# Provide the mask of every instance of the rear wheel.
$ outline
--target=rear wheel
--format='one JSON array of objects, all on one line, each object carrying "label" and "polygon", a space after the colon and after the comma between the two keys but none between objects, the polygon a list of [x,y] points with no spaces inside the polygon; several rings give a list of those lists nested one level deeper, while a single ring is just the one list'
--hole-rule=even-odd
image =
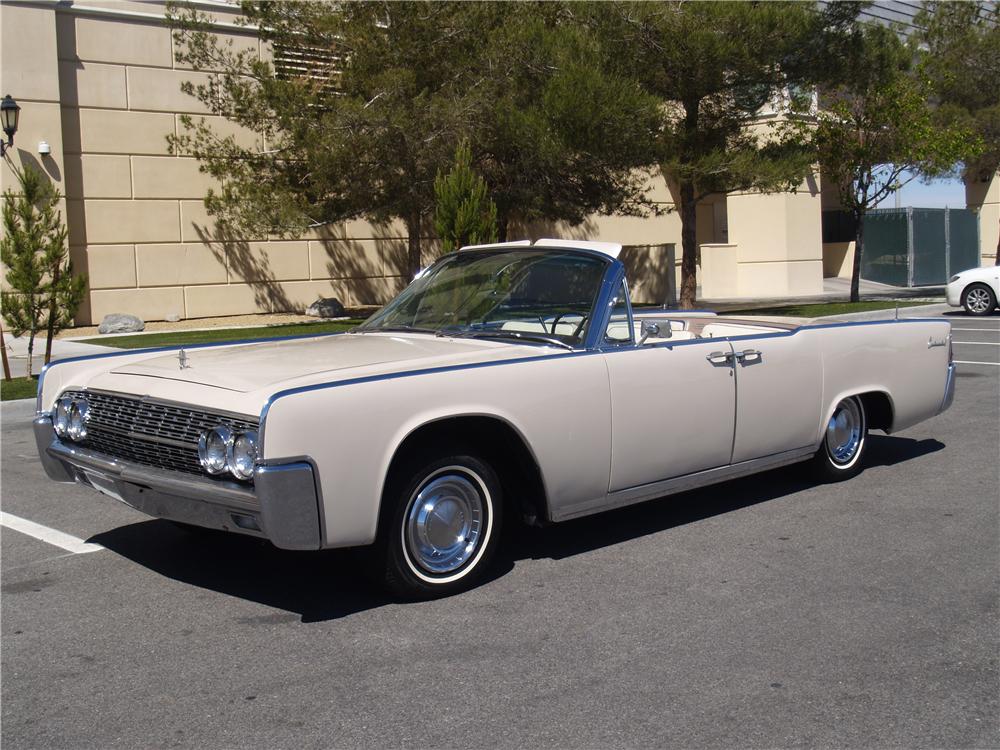
[{"label": "rear wheel", "polygon": [[500,482],[491,466],[477,457],[468,455],[452,455],[430,460],[413,460],[396,470],[390,480],[383,502],[388,503],[379,536],[374,548],[376,572],[384,586],[393,594],[405,599],[428,599],[459,592],[471,587],[481,576],[497,546],[502,520],[502,492]]},{"label": "rear wheel", "polygon": [[823,478],[828,481],[840,481],[857,475],[861,470],[867,435],[867,418],[862,400],[856,396],[851,396],[839,402],[828,422],[822,445],[814,457],[814,464]]},{"label": "rear wheel", "polygon": [[997,299],[992,289],[986,284],[977,283],[967,287],[963,293],[962,300],[963,307],[969,315],[978,316],[990,315],[997,305]]}]

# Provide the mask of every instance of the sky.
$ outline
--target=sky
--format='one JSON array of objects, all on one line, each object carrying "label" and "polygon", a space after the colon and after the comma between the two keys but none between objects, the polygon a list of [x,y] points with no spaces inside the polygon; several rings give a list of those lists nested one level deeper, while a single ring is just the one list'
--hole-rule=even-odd
[{"label": "sky", "polygon": [[[934,208],[966,208],[964,183],[959,179],[939,179],[926,183],[918,178],[906,184],[899,193],[899,207]],[[896,195],[893,194],[879,204],[878,208],[892,208],[896,206]]]}]

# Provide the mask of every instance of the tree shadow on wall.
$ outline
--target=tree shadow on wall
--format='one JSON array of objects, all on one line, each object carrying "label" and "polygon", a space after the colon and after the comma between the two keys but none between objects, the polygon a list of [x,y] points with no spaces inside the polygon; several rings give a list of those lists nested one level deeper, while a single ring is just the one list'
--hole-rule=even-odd
[{"label": "tree shadow on wall", "polygon": [[676,303],[676,285],[674,285],[674,299],[671,299],[670,273],[676,274],[676,263],[671,264],[667,244],[658,245],[633,245],[624,247],[619,257],[625,266],[630,294],[633,304],[665,304]]},{"label": "tree shadow on wall", "polygon": [[572,225],[566,222],[546,220],[541,220],[526,222],[511,220],[508,229],[508,240],[513,241],[521,239],[529,239],[533,241],[545,238],[557,238],[571,240],[588,240],[593,238],[598,231],[597,223],[590,218],[577,225]]},{"label": "tree shadow on wall", "polygon": [[221,223],[216,225],[214,231],[205,226],[194,224],[194,229],[202,243],[211,251],[213,255],[227,270],[229,281],[245,282],[253,292],[255,306],[259,309],[268,312],[284,312],[298,309],[276,279],[267,252],[254,251],[253,242],[237,237],[229,227]]},{"label": "tree shadow on wall", "polygon": [[315,241],[323,249],[326,278],[342,281],[345,293],[349,292],[350,304],[357,306],[383,305],[402,290],[408,282],[407,273],[407,259],[408,239],[405,234],[394,233],[391,224],[387,223],[371,224],[373,237],[361,239],[349,236],[345,225],[326,225],[318,231],[319,238]]}]

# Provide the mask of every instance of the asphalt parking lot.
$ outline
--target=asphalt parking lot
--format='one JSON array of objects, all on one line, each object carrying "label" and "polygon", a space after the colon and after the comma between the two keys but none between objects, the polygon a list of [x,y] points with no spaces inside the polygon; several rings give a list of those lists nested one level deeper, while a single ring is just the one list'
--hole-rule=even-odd
[{"label": "asphalt parking lot", "polygon": [[469,593],[436,602],[398,605],[367,588],[351,552],[293,553],[248,538],[190,535],[89,490],[44,480],[30,430],[30,409],[5,409],[2,427],[2,741],[4,748],[433,746],[552,747],[657,746],[730,747],[1000,747],[998,602],[1000,591],[1000,316],[977,320],[951,312],[958,369],[956,402],[947,413],[894,436],[871,435],[866,471],[846,484],[819,485],[793,467],[522,535],[509,543],[489,581]]}]

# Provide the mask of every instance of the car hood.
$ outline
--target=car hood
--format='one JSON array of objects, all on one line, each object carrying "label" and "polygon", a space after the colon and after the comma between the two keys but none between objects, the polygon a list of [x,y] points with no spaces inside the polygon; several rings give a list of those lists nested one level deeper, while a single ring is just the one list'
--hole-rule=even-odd
[{"label": "car hood", "polygon": [[553,350],[539,347],[417,334],[366,333],[337,335],[294,340],[270,341],[226,347],[195,348],[184,351],[182,367],[180,352],[176,350],[123,364],[109,371],[113,376],[138,376],[185,382],[238,392],[291,387],[394,372],[538,355]]}]

